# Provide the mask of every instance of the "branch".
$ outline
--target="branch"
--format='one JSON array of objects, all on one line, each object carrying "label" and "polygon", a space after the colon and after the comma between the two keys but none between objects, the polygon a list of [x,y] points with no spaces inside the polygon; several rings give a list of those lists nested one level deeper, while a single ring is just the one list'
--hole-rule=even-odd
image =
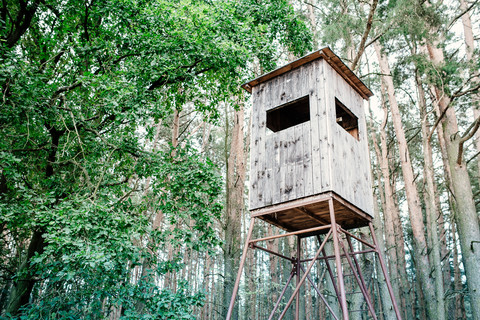
[{"label": "branch", "polygon": [[[187,79],[187,75],[179,76],[171,79],[167,77],[165,75],[153,82],[148,89],[148,91],[150,91],[163,86],[167,84],[171,84],[185,81]],[[194,73],[194,75],[198,75],[205,72],[210,70],[214,68],[211,66],[200,70]],[[199,62],[195,62],[194,65],[190,66],[183,66],[180,68],[188,68],[193,66],[197,64]]]},{"label": "branch", "polygon": [[82,85],[82,82],[79,81],[69,86],[60,87],[54,94],[53,97],[54,99],[60,95],[61,93],[69,91],[74,89]]},{"label": "branch", "polygon": [[365,44],[372,27],[373,22],[373,18],[378,2],[378,0],[373,0],[373,2],[370,8],[369,15],[368,15],[366,27],[360,43],[359,45],[359,49],[356,56],[355,57],[352,62],[350,68],[353,70],[355,70],[359,61],[361,56],[362,56],[365,49]]},{"label": "branch", "polygon": [[5,38],[4,38],[8,48],[11,48],[16,45],[16,44],[28,29],[35,14],[39,4],[39,0],[35,0],[31,6],[28,6],[26,2],[19,0],[20,6],[16,20],[12,23],[12,27],[15,26],[16,28]]},{"label": "branch", "polygon": [[459,146],[458,153],[457,164],[461,165],[464,145],[465,142],[472,138],[480,126],[480,115],[470,126],[463,135],[462,137],[459,141]]},{"label": "branch", "polygon": [[467,164],[477,157],[479,154],[480,156],[480,152],[479,150],[476,154],[466,161],[466,165]]},{"label": "branch", "polygon": [[427,141],[431,141],[431,139],[436,128],[445,115],[446,113],[446,112],[451,105],[450,103],[442,112],[437,119],[433,125],[429,134],[427,138]]},{"label": "branch", "polygon": [[450,29],[455,22],[468,12],[477,4],[479,0],[475,0],[466,10],[462,12],[458,15],[448,24],[447,29],[447,30]]},{"label": "branch", "polygon": [[461,92],[460,90],[456,92],[456,93],[451,96],[452,99],[460,97],[465,95],[469,93],[471,93],[480,89],[480,83],[477,84],[477,85],[465,91]]}]

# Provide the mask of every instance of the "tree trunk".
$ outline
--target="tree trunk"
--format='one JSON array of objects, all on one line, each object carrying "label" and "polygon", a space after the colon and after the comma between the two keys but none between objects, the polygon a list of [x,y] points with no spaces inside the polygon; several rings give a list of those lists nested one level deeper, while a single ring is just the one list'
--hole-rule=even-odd
[{"label": "tree trunk", "polygon": [[392,287],[397,301],[401,302],[399,284],[400,283],[399,270],[400,266],[397,264],[398,258],[396,249],[397,245],[395,237],[394,216],[399,214],[393,196],[394,192],[390,180],[390,173],[388,161],[388,154],[386,134],[386,129],[388,114],[385,103],[382,101],[384,112],[384,118],[380,130],[381,154],[375,140],[374,145],[381,170],[383,181],[383,189],[385,193],[384,199],[385,201],[383,210],[384,216],[386,251],[390,278],[392,282]]},{"label": "tree trunk", "polygon": [[423,151],[424,155],[424,179],[426,182],[426,211],[428,224],[427,229],[430,236],[431,242],[432,273],[434,275],[436,300],[438,308],[438,312],[437,316],[439,320],[445,320],[445,315],[444,286],[440,252],[441,251],[437,227],[438,208],[436,202],[434,174],[433,159],[431,143],[428,117],[426,107],[425,94],[419,76],[416,75],[417,92],[421,118]]},{"label": "tree trunk", "polygon": [[[244,188],[246,169],[244,135],[244,112],[243,103],[239,103],[239,109],[234,111],[234,119],[230,149],[227,161],[227,168],[226,211],[224,230],[225,234],[224,257],[224,304],[222,317],[225,318],[229,305],[230,299],[232,295],[239,258],[241,237],[241,224],[244,208]],[[237,303],[232,316],[233,319],[238,319],[238,304]]]},{"label": "tree trunk", "polygon": [[[31,270],[31,259],[37,254],[43,253],[45,245],[43,235],[45,231],[41,229],[33,231],[33,232],[27,252],[24,260],[19,267],[17,273],[19,276],[16,281],[12,286],[7,307],[6,312],[13,315],[17,314],[20,308],[28,304],[32,290],[36,281],[33,277],[34,272]],[[65,130],[57,130],[54,126],[46,125],[50,135],[51,141],[45,172],[45,177],[49,178],[53,176],[54,172],[53,164],[55,163],[58,147],[60,139],[65,132]]]},{"label": "tree trunk", "polygon": [[[464,39],[466,47],[467,63],[471,64],[472,68],[476,75],[472,78],[471,82],[476,83],[480,82],[480,78],[478,76],[478,69],[475,65],[477,61],[475,60],[474,55],[475,45],[472,24],[469,11],[468,10],[468,3],[464,0],[459,0],[460,4],[460,10],[463,14],[462,17],[462,21],[464,32]],[[480,118],[480,93],[474,93],[471,98],[473,109],[474,119]],[[480,131],[477,131],[475,135],[475,141],[476,151],[480,153]],[[477,166],[477,177],[480,182],[480,161],[478,161]]]},{"label": "tree trunk", "polygon": [[461,279],[462,275],[459,265],[456,231],[455,224],[452,220],[452,231],[453,253],[453,257],[454,279],[455,301],[455,315],[454,320],[461,320],[466,319],[463,289],[464,291],[463,284]]},{"label": "tree trunk", "polygon": [[[456,114],[447,93],[439,88],[435,88],[435,94],[440,110],[444,115],[442,122],[442,129],[445,136],[446,149],[451,176],[451,180],[457,206],[458,212],[455,216],[462,253],[462,259],[464,263],[467,279],[467,283],[472,307],[473,319],[480,320],[480,274],[477,269],[480,264],[480,246],[478,242],[480,238],[480,231],[472,189],[466,165],[460,148],[465,142],[459,132]],[[445,61],[442,50],[433,45],[427,44],[427,48],[431,59],[436,65],[442,65]]]},{"label": "tree trunk", "polygon": [[375,41],[375,48],[382,74],[382,80],[387,90],[390,104],[393,123],[399,146],[400,158],[401,166],[405,185],[405,189],[414,242],[417,274],[421,284],[425,298],[427,314],[430,319],[435,319],[440,312],[444,313],[444,310],[438,310],[438,306],[435,302],[436,298],[434,289],[435,287],[430,275],[431,268],[427,253],[427,245],[425,235],[425,227],[423,221],[423,216],[421,208],[421,204],[414,178],[414,174],[410,158],[404,131],[399,110],[394,91],[393,81],[386,57],[383,54],[379,43]]},{"label": "tree trunk", "polygon": [[[388,269],[394,269],[393,272],[389,272],[389,275],[396,300],[401,302],[402,309],[405,310],[404,305],[404,299],[398,300],[399,294],[398,282],[393,277],[397,270],[393,258],[387,254],[385,238],[389,238],[389,234],[385,230],[384,226],[386,223],[381,219],[377,196],[374,192],[374,217],[373,224],[376,235],[378,248],[379,252],[385,257],[385,260],[388,264]],[[386,281],[382,272],[382,276],[378,276],[379,293],[382,306],[383,314],[385,320],[395,320],[396,316],[386,283]],[[372,173],[372,181],[378,181],[378,192],[380,195],[382,205],[385,219],[387,204],[386,193],[379,177]],[[377,159],[381,163],[386,159],[380,152],[372,124],[369,122],[369,128]],[[381,265],[379,259],[376,259],[377,274],[381,274]],[[384,185],[388,185],[391,190],[391,187],[388,173],[386,181],[384,176]],[[396,259],[396,251],[394,247],[393,251]],[[393,224],[388,228],[393,229]],[[387,165],[386,170],[388,172],[388,163]],[[384,175],[383,169],[382,167],[382,175]],[[385,117],[384,121],[386,121],[386,112]]]},{"label": "tree trunk", "polygon": [[43,231],[35,231],[32,236],[27,252],[26,257],[18,269],[18,273],[21,274],[25,272],[28,276],[21,275],[16,281],[12,287],[6,312],[16,316],[21,306],[28,304],[31,292],[36,281],[33,278],[32,272],[30,272],[30,263],[35,254],[43,252],[44,246]]}]

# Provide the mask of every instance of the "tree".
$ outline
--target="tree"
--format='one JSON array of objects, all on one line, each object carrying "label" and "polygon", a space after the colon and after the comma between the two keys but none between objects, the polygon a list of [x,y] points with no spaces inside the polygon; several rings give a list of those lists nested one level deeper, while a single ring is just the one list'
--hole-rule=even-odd
[{"label": "tree", "polygon": [[[219,213],[218,198],[219,186],[218,173],[210,161],[197,155],[198,151],[187,144],[173,153],[164,141],[155,153],[143,149],[143,139],[151,139],[155,132],[149,124],[164,120],[191,101],[197,113],[210,116],[211,121],[218,119],[217,102],[229,97],[248,72],[246,63],[256,57],[271,69],[276,48],[269,44],[276,38],[297,53],[305,49],[308,33],[287,2],[225,1],[221,2],[185,1],[53,1],[3,1],[0,12],[0,86],[2,90],[2,110],[0,114],[2,195],[1,202],[2,250],[8,254],[2,273],[5,286],[11,288],[6,312],[33,316],[52,311],[58,317],[109,314],[111,305],[122,305],[124,315],[136,313],[131,302],[139,299],[145,302],[145,312],[159,314],[165,318],[191,313],[191,307],[202,303],[202,294],[189,294],[185,283],[180,282],[175,291],[158,288],[153,284],[166,273],[179,271],[183,263],[181,254],[165,259],[161,249],[168,243],[181,248],[208,250],[219,244],[212,225]],[[137,279],[130,270],[147,254],[156,267],[146,278]],[[184,226],[167,230],[152,228],[149,215],[159,210],[171,224],[186,222]],[[141,197],[148,176],[158,204],[153,210],[148,196]],[[145,238],[153,239],[147,247],[142,244]]]}]

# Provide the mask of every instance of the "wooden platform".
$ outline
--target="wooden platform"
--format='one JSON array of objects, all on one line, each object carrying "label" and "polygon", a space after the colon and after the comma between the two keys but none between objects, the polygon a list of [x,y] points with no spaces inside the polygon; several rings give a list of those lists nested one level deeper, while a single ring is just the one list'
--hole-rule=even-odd
[{"label": "wooden platform", "polygon": [[256,217],[289,232],[307,229],[330,224],[329,199],[333,199],[336,223],[346,230],[367,226],[373,219],[372,217],[333,192],[326,192],[326,193],[262,208],[251,211],[252,217]]}]

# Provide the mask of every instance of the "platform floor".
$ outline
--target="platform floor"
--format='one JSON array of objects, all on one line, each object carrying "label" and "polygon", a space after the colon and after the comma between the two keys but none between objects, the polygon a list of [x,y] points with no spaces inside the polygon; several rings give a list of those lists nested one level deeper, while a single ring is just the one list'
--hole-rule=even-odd
[{"label": "platform floor", "polygon": [[367,226],[373,219],[372,217],[333,192],[328,192],[321,194],[308,197],[254,210],[251,211],[252,216],[263,220],[289,232],[307,229],[330,224],[329,199],[333,200],[336,223],[346,230]]}]

